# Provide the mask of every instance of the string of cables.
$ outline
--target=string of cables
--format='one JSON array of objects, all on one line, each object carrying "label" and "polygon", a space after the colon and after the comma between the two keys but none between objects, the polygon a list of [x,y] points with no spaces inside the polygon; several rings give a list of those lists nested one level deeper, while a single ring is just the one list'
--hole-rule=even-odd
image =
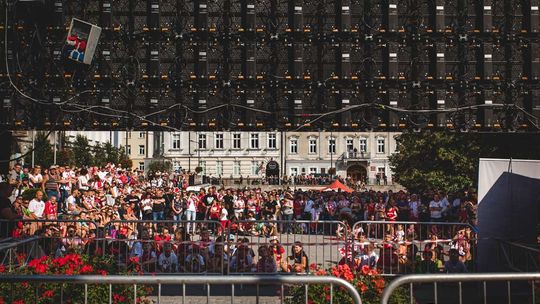
[{"label": "string of cables", "polygon": [[[181,131],[182,127],[178,128],[173,126],[159,124],[149,118],[159,114],[166,113],[175,108],[183,108],[187,113],[198,114],[202,114],[219,111],[230,110],[237,108],[255,112],[266,115],[273,115],[273,112],[262,109],[231,103],[222,104],[203,110],[195,110],[184,104],[177,103],[165,108],[149,113],[143,115],[139,115],[131,111],[116,109],[109,106],[101,105],[83,105],[78,103],[78,99],[85,94],[93,93],[93,90],[86,90],[76,93],[63,101],[58,102],[41,99],[30,96],[21,90],[14,82],[11,76],[8,57],[8,33],[9,7],[15,3],[7,3],[5,9],[5,19],[6,29],[4,32],[4,40],[6,73],[8,77],[9,84],[18,94],[27,99],[36,103],[47,106],[55,106],[59,107],[61,111],[68,113],[76,113],[85,112],[100,116],[106,117],[125,118],[134,118],[147,123],[152,126],[157,126],[172,131]],[[427,109],[423,110],[415,109],[405,109],[378,103],[364,103],[322,113],[314,113],[288,114],[293,117],[306,117],[310,118],[304,125],[300,125],[297,130],[304,128],[308,124],[314,123],[328,116],[356,110],[373,109],[388,111],[405,114],[430,114],[455,113],[463,111],[469,111],[484,108],[512,108],[522,113],[536,129],[540,129],[538,125],[539,118],[535,116],[516,104],[489,104],[471,105],[441,109]],[[330,81],[327,78],[324,82]],[[185,122],[180,125],[184,126]]]}]

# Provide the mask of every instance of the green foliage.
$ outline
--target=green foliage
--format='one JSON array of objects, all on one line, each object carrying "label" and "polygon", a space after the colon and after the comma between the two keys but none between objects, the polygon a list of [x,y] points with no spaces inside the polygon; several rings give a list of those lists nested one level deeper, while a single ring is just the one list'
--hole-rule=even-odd
[{"label": "green foliage", "polygon": [[448,191],[458,191],[468,188],[477,184],[479,158],[493,158],[536,159],[540,158],[540,139],[539,135],[515,134],[495,134],[428,132],[423,132],[416,134],[401,134],[396,138],[398,152],[390,156],[390,164],[394,173],[394,180],[411,191],[420,192],[429,189],[440,189]]},{"label": "green foliage", "polygon": [[124,147],[120,147],[120,148],[118,151],[118,159],[117,163],[121,164],[122,168],[131,168],[133,164],[132,160],[129,157],[126,153],[125,149]]},{"label": "green foliage", "polygon": [[105,147],[107,144],[102,145],[98,143],[94,146],[94,148],[93,165],[97,166],[101,166],[105,165],[108,161],[108,156],[106,152],[106,148]]},{"label": "green foliage", "polygon": [[158,161],[153,161],[149,164],[148,169],[149,176],[159,171],[160,172],[169,172],[169,174],[172,170],[172,164],[170,161],[162,160],[156,160]]},{"label": "green foliage", "polygon": [[[148,297],[152,291],[151,286],[139,285],[136,291],[132,285],[124,285],[112,284],[111,295],[108,284],[87,284],[87,296],[85,300],[85,286],[81,284],[65,283],[41,283],[31,284],[27,282],[7,283],[2,283],[0,272],[0,303],[37,303],[41,304],[66,303],[109,303],[110,294],[113,303],[133,303],[133,297],[136,296],[136,303],[152,303]],[[123,274],[118,269],[110,257],[99,255],[90,255],[68,254],[61,257],[54,258],[47,256],[32,260],[26,264],[8,273],[14,275],[43,275],[47,276],[60,275],[74,276],[75,281],[77,276],[92,275]],[[140,271],[127,270],[126,276],[140,274]],[[25,254],[19,254],[16,259],[24,260]],[[2,268],[1,272],[6,268]]]},{"label": "green foliage", "polygon": [[[35,147],[34,154],[34,165],[40,165],[44,168],[47,168],[53,165],[53,150],[46,133],[44,132],[37,132],[35,137],[34,146]],[[25,164],[31,164],[32,158],[32,153],[29,153],[25,158]]]},{"label": "green foliage", "polygon": [[82,135],[77,135],[74,142],[72,144],[72,148],[74,156],[74,162],[76,166],[81,167],[87,167],[93,163],[93,156],[91,152],[91,148],[88,141],[87,137]]},{"label": "green foliage", "polygon": [[67,165],[72,166],[74,163],[74,154],[72,150],[68,148],[64,148],[64,149],[58,151],[57,154],[57,164],[62,165]]},{"label": "green foliage", "polygon": [[42,191],[43,193],[43,199],[41,200],[46,201],[47,199],[47,195],[45,191],[43,191],[39,188],[31,188],[29,189],[24,191],[22,195],[23,199],[24,200],[28,200],[28,201],[32,200],[35,196],[37,191]]}]

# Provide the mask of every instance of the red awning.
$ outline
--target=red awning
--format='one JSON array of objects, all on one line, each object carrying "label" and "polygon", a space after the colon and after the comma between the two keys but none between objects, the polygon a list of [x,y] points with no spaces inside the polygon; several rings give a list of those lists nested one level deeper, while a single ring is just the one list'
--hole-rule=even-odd
[{"label": "red awning", "polygon": [[327,187],[322,190],[323,191],[341,191],[349,193],[352,193],[353,191],[353,190],[342,184],[340,181],[336,180],[333,182]]}]

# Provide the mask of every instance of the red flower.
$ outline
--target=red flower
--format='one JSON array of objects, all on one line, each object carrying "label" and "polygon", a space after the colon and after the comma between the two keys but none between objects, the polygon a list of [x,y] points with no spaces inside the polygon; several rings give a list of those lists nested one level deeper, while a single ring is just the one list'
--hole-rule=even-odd
[{"label": "red flower", "polygon": [[313,263],[309,265],[310,269],[310,270],[315,271],[317,270],[317,264],[315,263]]},{"label": "red flower", "polygon": [[363,265],[361,269],[361,270],[362,275],[367,275],[369,273],[370,269],[371,268],[367,265]]},{"label": "red flower", "polygon": [[107,274],[108,273],[104,270],[100,270],[99,273],[100,274],[103,276],[106,276]]},{"label": "red flower", "polygon": [[124,303],[126,302],[126,298],[122,295],[118,294],[114,294],[113,297],[113,303]]},{"label": "red flower", "polygon": [[359,289],[362,294],[366,292],[368,289],[365,283],[363,282],[358,282],[357,284],[357,288]]},{"label": "red flower", "polygon": [[5,271],[5,266],[2,264],[0,264],[0,273],[4,273]]},{"label": "red flower", "polygon": [[85,273],[89,273],[93,272],[93,269],[91,265],[85,265],[80,269],[80,273],[82,274]]},{"label": "red flower", "polygon": [[16,300],[11,303],[13,304],[25,304],[25,301],[21,299],[17,300]]},{"label": "red flower", "polygon": [[42,296],[46,298],[52,298],[54,296],[54,292],[51,290],[48,290],[44,291]]},{"label": "red flower", "polygon": [[330,301],[331,298],[329,294],[327,294],[326,297],[326,301]]},{"label": "red flower", "polygon": [[28,288],[29,286],[28,282],[21,282],[21,284],[24,288]]}]

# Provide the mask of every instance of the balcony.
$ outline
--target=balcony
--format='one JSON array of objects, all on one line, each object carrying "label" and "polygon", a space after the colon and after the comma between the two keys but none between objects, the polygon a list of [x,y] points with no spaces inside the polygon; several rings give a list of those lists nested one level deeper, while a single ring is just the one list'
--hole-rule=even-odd
[{"label": "balcony", "polygon": [[369,159],[370,159],[370,153],[366,152],[354,152],[350,151],[352,152],[346,152],[341,155],[336,161],[336,168],[339,170],[345,170],[347,167],[349,162],[354,162],[365,161]]},{"label": "balcony", "polygon": [[370,153],[368,152],[356,152],[350,151],[352,152],[346,152],[341,155],[338,159],[341,159],[345,161],[350,160],[348,161],[361,160],[365,160],[370,159]]}]

